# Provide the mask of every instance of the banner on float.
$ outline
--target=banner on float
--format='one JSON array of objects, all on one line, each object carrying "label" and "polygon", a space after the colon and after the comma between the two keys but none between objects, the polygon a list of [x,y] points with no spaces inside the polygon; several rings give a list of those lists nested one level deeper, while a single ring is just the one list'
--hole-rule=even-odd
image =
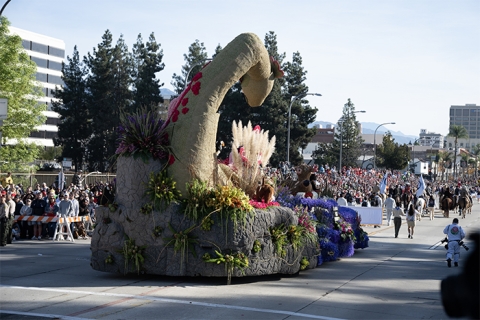
[{"label": "banner on float", "polygon": [[382,225],[383,217],[382,208],[380,207],[349,207],[349,208],[354,210],[358,213],[361,218],[361,224],[364,225]]}]

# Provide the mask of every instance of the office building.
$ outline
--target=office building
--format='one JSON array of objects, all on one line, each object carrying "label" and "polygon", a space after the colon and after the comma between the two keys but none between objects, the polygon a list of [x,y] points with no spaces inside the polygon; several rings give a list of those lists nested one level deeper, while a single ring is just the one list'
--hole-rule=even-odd
[{"label": "office building", "polygon": [[[471,151],[474,146],[480,143],[480,107],[475,104],[467,104],[465,105],[452,105],[450,108],[450,115],[449,126],[456,125],[460,125],[466,128],[468,134],[468,138],[464,139],[458,139],[458,143],[457,148],[463,148],[469,151]],[[454,150],[455,142],[453,137],[446,137],[446,148],[449,150]]]},{"label": "office building", "polygon": [[47,105],[47,111],[43,112],[47,118],[44,124],[36,128],[27,139],[27,142],[33,142],[40,146],[49,147],[54,147],[53,138],[56,137],[58,130],[59,114],[52,110],[51,100],[54,100],[52,92],[57,86],[61,86],[63,83],[61,78],[62,74],[62,62],[64,62],[65,50],[65,44],[63,40],[53,38],[43,35],[13,27],[10,27],[10,32],[21,37],[23,46],[32,61],[36,62],[37,68],[36,79],[41,85],[44,96],[40,98],[39,103]]}]

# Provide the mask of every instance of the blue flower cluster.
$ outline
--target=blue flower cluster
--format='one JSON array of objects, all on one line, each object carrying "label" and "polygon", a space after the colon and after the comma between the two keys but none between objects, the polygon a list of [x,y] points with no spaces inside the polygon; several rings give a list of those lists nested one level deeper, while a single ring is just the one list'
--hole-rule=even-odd
[{"label": "blue flower cluster", "polygon": [[[305,198],[301,196],[292,196],[288,187],[285,187],[278,190],[276,200],[281,206],[288,207],[292,209],[302,207],[310,213],[314,211],[315,215],[311,218],[319,223],[316,227],[322,254],[318,257],[318,265],[328,261],[334,261],[340,257],[349,257],[354,255],[354,249],[368,247],[368,243],[369,239],[367,234],[360,226],[360,220],[357,213],[354,209],[347,207],[338,207],[337,203],[334,199],[317,199]],[[333,207],[338,208],[338,215],[346,222],[350,224],[356,238],[355,244],[352,240],[343,241],[341,235],[341,231],[335,228]]]},{"label": "blue flower cluster", "polygon": [[360,220],[357,213],[354,209],[346,207],[338,207],[338,214],[345,222],[349,223],[357,239],[355,243],[351,240],[343,241],[341,235],[341,230],[336,230],[334,220],[333,207],[337,207],[337,203],[332,199],[327,200],[313,199],[303,199],[301,203],[307,206],[323,208],[325,210],[315,210],[319,224],[317,227],[317,232],[321,249],[321,254],[318,258],[318,265],[328,261],[333,261],[340,257],[351,257],[354,253],[354,249],[368,247],[368,236],[360,226]]}]

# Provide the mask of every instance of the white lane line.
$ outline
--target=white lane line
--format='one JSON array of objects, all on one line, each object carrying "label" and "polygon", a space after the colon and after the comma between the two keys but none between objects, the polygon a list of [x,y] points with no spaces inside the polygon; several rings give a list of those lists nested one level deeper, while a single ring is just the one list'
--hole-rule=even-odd
[{"label": "white lane line", "polygon": [[[24,290],[43,291],[87,295],[104,296],[128,298],[169,303],[173,303],[218,308],[239,310],[257,312],[278,314],[308,318],[327,320],[345,320],[343,319],[316,315],[301,313],[269,309],[264,309],[248,307],[210,303],[199,302],[175,299],[162,298],[151,296],[142,296],[127,294],[123,294],[100,292],[81,291],[77,290],[58,289],[35,287],[28,287],[5,285],[0,285],[1,288],[6,288]],[[77,320],[82,318],[73,318]]]},{"label": "white lane line", "polygon": [[86,318],[81,318],[68,316],[53,314],[36,313],[28,312],[21,312],[17,311],[0,309],[0,314],[4,313],[5,314],[11,314],[28,316],[32,316],[48,318],[66,320],[90,320]]}]

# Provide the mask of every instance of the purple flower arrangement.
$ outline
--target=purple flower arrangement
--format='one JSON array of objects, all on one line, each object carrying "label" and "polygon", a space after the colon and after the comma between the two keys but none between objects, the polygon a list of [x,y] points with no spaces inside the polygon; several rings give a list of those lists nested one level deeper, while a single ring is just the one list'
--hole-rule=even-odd
[{"label": "purple flower arrangement", "polygon": [[157,160],[162,160],[167,159],[169,155],[168,148],[169,143],[168,139],[168,135],[163,129],[164,122],[160,117],[159,113],[155,111],[140,110],[139,112],[130,115],[122,114],[120,117],[121,124],[118,128],[118,146],[116,152],[117,155],[139,157],[146,161],[150,158]]}]

